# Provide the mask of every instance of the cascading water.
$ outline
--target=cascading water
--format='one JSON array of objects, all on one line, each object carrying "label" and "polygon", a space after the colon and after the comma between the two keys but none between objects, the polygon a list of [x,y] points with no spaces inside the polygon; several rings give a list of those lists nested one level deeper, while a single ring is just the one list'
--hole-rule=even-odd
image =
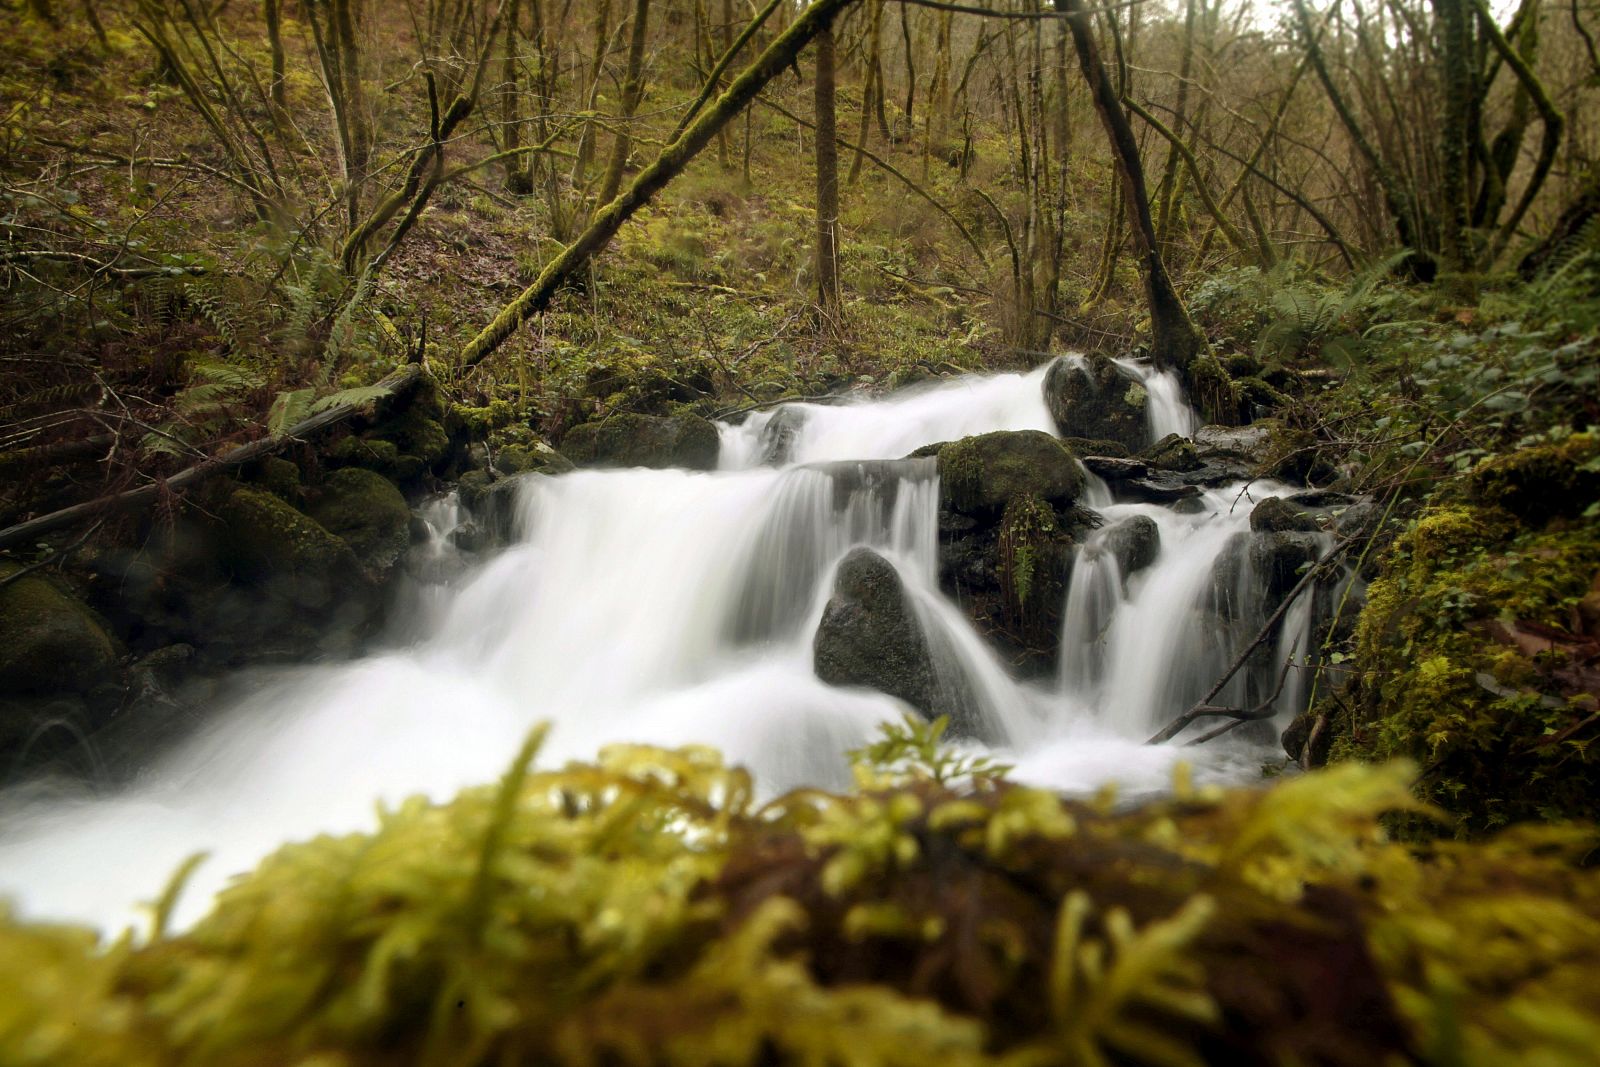
[{"label": "cascading water", "polygon": [[[1093,477],[1082,501],[1113,520],[1138,513],[1155,520],[1163,543],[1153,565],[1126,578],[1094,537],[1078,555],[1067,601],[1061,678],[1052,684],[1019,684],[938,586],[938,482],[934,461],[902,458],[922,446],[998,429],[1054,430],[1042,393],[1043,368],[1030,374],[958,379],[868,403],[788,406],[723,427],[720,472],[622,470],[527,478],[520,497],[516,543],[477,567],[463,568],[449,541],[460,516],[452,497],[433,502],[422,516],[433,533],[416,574],[422,588],[389,649],[351,663],[295,668],[265,678],[135,785],[110,797],[10,796],[0,834],[0,889],[29,914],[84,919],[113,929],[158,892],[172,870],[196,850],[212,851],[185,894],[177,921],[193,921],[227,878],[285,840],[372,826],[374,807],[420,793],[436,798],[495,778],[535,722],[554,724],[543,761],[587,757],[608,741],[713,745],[752,770],[764,791],[846,784],[845,750],[863,744],[904,707],[882,693],[825,686],[813,674],[811,643],[841,557],[855,545],[873,547],[896,566],[941,678],[962,692],[991,747],[1024,779],[1079,792],[1116,780],[1130,794],[1164,789],[1179,758],[1195,762],[1201,778],[1239,780],[1255,772],[1260,751],[1234,742],[1189,750],[1140,744],[1154,722],[1178,709],[1217,674],[1227,654],[1210,604],[1217,561],[1248,515],[1229,489],[1211,491],[1196,514],[1113,502],[1106,485]],[[1153,437],[1192,422],[1174,382],[1141,370],[1151,401]]]}]

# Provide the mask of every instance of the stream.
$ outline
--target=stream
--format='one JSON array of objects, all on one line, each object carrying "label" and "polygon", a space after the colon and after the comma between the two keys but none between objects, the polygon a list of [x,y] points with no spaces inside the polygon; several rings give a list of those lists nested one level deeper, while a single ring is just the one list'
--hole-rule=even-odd
[{"label": "stream", "polygon": [[[993,430],[1054,430],[1039,371],[949,380],[872,400],[831,406],[793,405],[783,465],[767,465],[777,409],[722,427],[719,471],[615,469],[524,479],[512,546],[407,596],[385,647],[359,660],[258,673],[233,701],[135,783],[110,794],[11,795],[0,821],[0,892],[26,917],[76,919],[113,931],[136,920],[186,856],[210,851],[183,894],[175,922],[193,923],[225,882],[286,840],[372,828],[376,807],[419,793],[438,799],[499,776],[534,723],[554,724],[541,765],[588,757],[607,742],[713,745],[752,771],[764,796],[802,785],[847,786],[846,750],[867,743],[905,708],[883,693],[826,686],[812,672],[812,642],[840,558],[853,546],[870,546],[894,562],[941,672],[958,679],[976,707],[985,744],[1021,780],[1080,795],[1114,782],[1125,797],[1165,790],[1178,760],[1191,762],[1197,781],[1250,782],[1281,752],[1243,731],[1202,747],[1145,746],[1142,740],[1208,690],[1265,615],[1258,580],[1241,567],[1218,604],[1217,569],[1259,499],[1292,489],[1263,484],[1211,487],[1184,509],[1120,502],[1093,476],[1083,501],[1107,520],[1078,550],[1065,606],[1059,676],[1019,683],[938,585],[938,477],[934,460],[902,460],[917,447]],[[1162,541],[1155,562],[1127,579],[1099,540],[1114,520],[1138,514],[1155,521]],[[1196,427],[1174,378],[1128,365],[1147,385],[1151,439]],[[1309,643],[1310,597],[1287,613],[1273,653],[1279,664]],[[424,509],[441,556],[460,513],[448,498]],[[1293,670],[1276,700],[1280,727],[1306,700]],[[1243,673],[1218,700],[1243,704],[1249,683]],[[874,478],[851,478],[870,463]]]}]

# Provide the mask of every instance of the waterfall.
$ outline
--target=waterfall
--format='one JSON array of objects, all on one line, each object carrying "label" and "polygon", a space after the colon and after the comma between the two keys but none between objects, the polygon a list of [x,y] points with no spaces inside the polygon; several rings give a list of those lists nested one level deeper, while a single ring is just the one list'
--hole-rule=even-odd
[{"label": "waterfall", "polygon": [[[535,722],[553,723],[544,763],[591,757],[604,743],[711,744],[750,769],[767,795],[799,785],[847,786],[846,750],[868,742],[905,707],[879,692],[826,686],[813,674],[811,645],[841,558],[856,545],[872,547],[896,566],[940,678],[973,709],[987,747],[1022,779],[1082,794],[1114,781],[1132,795],[1164,788],[1178,759],[1193,761],[1200,780],[1235,780],[1256,773],[1261,751],[1239,741],[1188,750],[1141,745],[1151,726],[1205,689],[1229,654],[1216,604],[1219,560],[1248,523],[1239,488],[1211,490],[1196,514],[1117,502],[1098,478],[1082,500],[1111,520],[1138,513],[1157,522],[1162,548],[1148,568],[1125,576],[1097,534],[1078,551],[1067,598],[1059,680],[1020,684],[939,585],[939,488],[935,461],[904,458],[923,446],[999,429],[1053,430],[1039,369],[1031,373],[960,378],[866,402],[788,405],[721,426],[720,471],[615,470],[526,477],[519,490],[513,544],[479,564],[466,564],[449,536],[462,517],[453,496],[431,502],[420,515],[430,534],[412,571],[419,587],[384,649],[354,662],[286,668],[242,677],[203,728],[132,786],[109,796],[10,795],[0,807],[0,889],[25,915],[82,919],[114,930],[159,893],[174,867],[197,850],[211,851],[185,893],[176,921],[193,922],[224,882],[285,840],[371,828],[375,809],[417,794],[439,799],[497,776]],[[1145,370],[1153,430],[1193,423],[1175,382]],[[1309,626],[1309,605],[1282,630]]]},{"label": "waterfall", "polygon": [[1176,373],[1170,370],[1158,370],[1148,363],[1127,359],[1114,359],[1114,363],[1126,373],[1141,383],[1147,394],[1146,411],[1149,439],[1152,443],[1174,433],[1186,437],[1192,435],[1199,425],[1199,419],[1184,397],[1181,383]]}]

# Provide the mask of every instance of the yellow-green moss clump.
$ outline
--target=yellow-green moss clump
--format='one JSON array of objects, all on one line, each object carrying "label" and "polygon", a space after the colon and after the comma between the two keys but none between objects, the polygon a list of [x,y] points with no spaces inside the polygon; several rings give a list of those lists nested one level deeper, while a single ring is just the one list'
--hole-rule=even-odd
[{"label": "yellow-green moss clump", "polygon": [[154,936],[98,948],[83,931],[0,920],[0,1062],[15,1066],[612,1064],[975,1067],[1426,1062],[1465,1065],[1588,1063],[1600,1041],[1600,875],[1578,865],[1592,834],[1543,828],[1472,845],[1440,843],[1424,855],[1385,840],[1379,815],[1416,808],[1405,766],[1346,766],[1260,790],[1197,792],[1179,781],[1174,799],[1127,811],[1008,784],[1001,770],[939,748],[937,727],[907,725],[873,747],[851,794],[794,793],[758,807],[748,777],[705,750],[609,749],[596,764],[534,772],[530,743],[498,786],[469,790],[447,804],[413,799],[384,814],[378,831],[288,845],[222,894],[213,913],[187,934],[163,932],[173,891],[157,906]]},{"label": "yellow-green moss clump", "polygon": [[1525,450],[1486,464],[1468,478],[1468,500],[1427,510],[1394,544],[1359,621],[1355,649],[1356,685],[1341,701],[1341,735],[1333,747],[1333,758],[1412,758],[1423,767],[1421,796],[1461,816],[1461,830],[1477,832],[1527,818],[1594,818],[1600,814],[1600,750],[1591,750],[1600,733],[1600,674],[1590,665],[1600,634],[1578,609],[1600,576],[1600,522],[1582,516],[1598,494],[1579,467],[1593,455],[1592,445],[1576,438],[1566,444]]}]

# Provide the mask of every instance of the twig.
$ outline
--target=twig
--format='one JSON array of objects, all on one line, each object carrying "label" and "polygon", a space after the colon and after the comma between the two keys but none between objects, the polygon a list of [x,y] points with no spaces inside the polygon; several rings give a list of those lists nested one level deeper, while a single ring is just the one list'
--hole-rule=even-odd
[{"label": "twig", "polygon": [[24,567],[0,579],[0,588],[4,588],[14,582],[19,580],[33,572],[67,558],[74,553],[104,524],[102,519],[92,524],[77,540],[53,553],[46,558]]},{"label": "twig", "polygon": [[1279,605],[1250,643],[1240,653],[1208,693],[1168,725],[1147,740],[1145,744],[1161,744],[1171,739],[1198,718],[1225,715],[1236,717],[1243,713],[1238,709],[1216,707],[1210,703],[1244,665],[1257,649],[1272,635],[1294,601],[1353,543],[1353,539],[1346,539],[1337,544],[1329,553],[1311,567]]}]

